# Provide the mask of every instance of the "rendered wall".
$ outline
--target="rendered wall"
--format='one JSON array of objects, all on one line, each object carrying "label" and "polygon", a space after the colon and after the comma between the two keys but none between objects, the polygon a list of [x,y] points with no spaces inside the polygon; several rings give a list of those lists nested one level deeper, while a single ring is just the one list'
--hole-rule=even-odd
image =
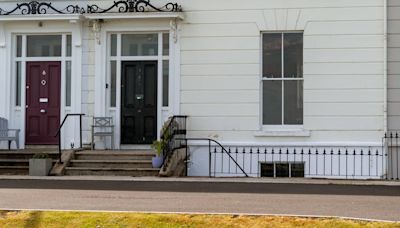
[{"label": "rendered wall", "polygon": [[[181,48],[181,107],[182,113],[189,116],[190,137],[212,137],[224,142],[320,142],[348,142],[379,143],[383,134],[383,2],[378,0],[337,1],[319,0],[296,1],[292,0],[216,1],[207,0],[191,2],[181,1],[185,14],[182,29]],[[310,136],[290,137],[294,133],[283,134],[279,137],[256,137],[261,126],[260,113],[260,76],[261,72],[260,37],[261,31],[293,31],[304,31],[304,129],[310,131]]]}]

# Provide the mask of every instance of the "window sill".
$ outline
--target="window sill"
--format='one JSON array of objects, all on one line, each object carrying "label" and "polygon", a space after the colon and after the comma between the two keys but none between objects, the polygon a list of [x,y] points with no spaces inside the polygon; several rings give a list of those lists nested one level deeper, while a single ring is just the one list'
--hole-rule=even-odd
[{"label": "window sill", "polygon": [[311,135],[311,131],[302,129],[283,129],[281,130],[264,130],[256,132],[254,134],[255,137],[310,137]]}]

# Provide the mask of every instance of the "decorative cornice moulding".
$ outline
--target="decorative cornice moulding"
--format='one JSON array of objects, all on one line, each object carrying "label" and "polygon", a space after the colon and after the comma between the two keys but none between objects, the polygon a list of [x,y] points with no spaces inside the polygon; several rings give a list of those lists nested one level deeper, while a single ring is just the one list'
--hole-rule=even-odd
[{"label": "decorative cornice moulding", "polygon": [[112,5],[106,8],[103,8],[95,4],[87,5],[84,7],[77,5],[69,5],[62,9],[59,9],[53,6],[51,2],[44,2],[34,1],[23,3],[17,3],[17,6],[13,9],[9,11],[0,8],[0,16],[5,15],[25,15],[48,14],[85,14],[108,13],[124,13],[147,12],[182,12],[182,8],[179,4],[170,2],[161,7],[157,7],[150,3],[150,0],[121,0],[117,1],[114,1]]}]

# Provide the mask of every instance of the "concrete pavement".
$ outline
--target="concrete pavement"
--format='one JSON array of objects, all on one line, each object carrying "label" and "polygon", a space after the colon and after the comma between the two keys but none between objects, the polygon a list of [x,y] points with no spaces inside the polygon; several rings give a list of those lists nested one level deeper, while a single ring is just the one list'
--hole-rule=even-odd
[{"label": "concrete pavement", "polygon": [[0,209],[34,209],[116,211],[165,212],[177,212],[255,214],[285,214],[300,215],[354,217],[358,218],[400,221],[400,186],[323,184],[287,183],[226,182],[186,181],[116,180],[50,180],[40,180],[36,179],[26,180],[3,179],[0,182]]}]

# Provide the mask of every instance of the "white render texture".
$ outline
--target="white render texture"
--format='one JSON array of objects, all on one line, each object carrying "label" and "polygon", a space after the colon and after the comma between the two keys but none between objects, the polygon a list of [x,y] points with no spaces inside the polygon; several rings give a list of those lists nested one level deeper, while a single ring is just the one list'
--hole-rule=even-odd
[{"label": "white render texture", "polygon": [[[383,94],[383,44],[383,1],[377,1],[260,1],[206,1],[189,2],[181,1],[186,12],[182,27],[181,78],[181,112],[190,116],[189,121],[190,136],[203,137],[212,137],[222,141],[261,142],[284,141],[293,142],[379,142],[383,134],[384,115],[383,110],[384,99]],[[310,136],[295,137],[256,137],[255,133],[261,129],[260,110],[260,87],[261,61],[260,52],[261,46],[260,35],[263,31],[267,32],[280,31],[304,31],[304,129],[310,131]]]},{"label": "white render texture", "polygon": [[389,130],[396,131],[400,130],[400,65],[399,67],[400,59],[400,53],[399,55],[400,47],[400,2],[395,0],[388,0],[388,7],[388,118]]},{"label": "white render texture", "polygon": [[[223,142],[245,142],[249,143],[292,142],[315,143],[319,142],[376,144],[380,142],[384,131],[384,95],[383,77],[384,59],[383,0],[248,0],[212,0],[190,1],[178,0],[184,11],[184,20],[180,22],[180,76],[180,114],[188,115],[189,137],[211,137]],[[304,130],[310,132],[294,138],[288,131],[288,137],[277,137],[257,136],[261,128],[260,84],[261,70],[261,33],[276,31],[304,31]],[[70,112],[81,111],[87,115],[84,119],[84,143],[89,142],[91,117],[102,113],[96,113],[96,83],[102,75],[96,75],[96,60],[102,56],[96,56],[95,51],[96,42],[88,21],[84,21],[82,28],[82,60],[81,87],[81,106]],[[13,108],[10,103],[9,81],[0,84],[0,115],[11,117]],[[64,6],[68,4],[99,4],[105,6],[113,3],[109,1],[55,1],[54,5]],[[10,54],[0,47],[0,61],[9,62]],[[1,1],[1,8],[11,8],[18,1]],[[162,5],[169,1],[151,0],[153,5]],[[396,65],[391,63],[390,72],[394,72]],[[393,109],[389,109],[391,116],[395,116]],[[118,23],[114,22],[114,29],[118,29]],[[392,89],[389,94],[395,94],[397,90]],[[389,4],[394,5],[397,1],[393,0]],[[23,128],[15,122],[15,127]],[[388,98],[395,101],[394,95]],[[395,80],[391,73],[389,79]]]}]

